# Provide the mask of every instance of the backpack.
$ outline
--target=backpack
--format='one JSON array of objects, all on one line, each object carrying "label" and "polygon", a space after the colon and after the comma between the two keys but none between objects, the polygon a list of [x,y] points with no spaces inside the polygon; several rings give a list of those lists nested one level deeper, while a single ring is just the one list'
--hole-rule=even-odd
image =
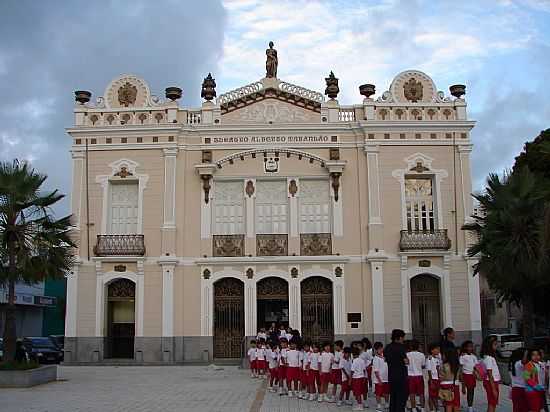
[{"label": "backpack", "polygon": [[486,379],[487,377],[487,369],[485,363],[481,360],[475,365],[474,370],[474,374],[477,380],[482,381]]}]

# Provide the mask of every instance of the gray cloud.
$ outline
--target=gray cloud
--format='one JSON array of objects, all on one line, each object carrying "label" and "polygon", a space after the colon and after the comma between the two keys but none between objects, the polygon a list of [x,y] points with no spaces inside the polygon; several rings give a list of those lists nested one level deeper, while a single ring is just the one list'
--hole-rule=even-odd
[{"label": "gray cloud", "polygon": [[[5,0],[0,3],[0,139],[0,159],[4,160],[18,157],[32,160],[35,168],[49,175],[48,185],[69,194],[71,181],[69,148],[70,140],[63,129],[72,124],[73,90],[78,89],[91,90],[95,96],[102,95],[105,87],[113,78],[123,73],[132,73],[143,77],[157,94],[161,95],[165,87],[175,85],[184,88],[184,105],[198,105],[200,101],[200,84],[205,74],[210,71],[215,73],[221,56],[226,16],[220,1],[186,2],[165,0],[161,2],[140,1],[122,2],[117,1],[71,2],[61,1]],[[63,213],[69,212],[66,200],[59,211]]]}]

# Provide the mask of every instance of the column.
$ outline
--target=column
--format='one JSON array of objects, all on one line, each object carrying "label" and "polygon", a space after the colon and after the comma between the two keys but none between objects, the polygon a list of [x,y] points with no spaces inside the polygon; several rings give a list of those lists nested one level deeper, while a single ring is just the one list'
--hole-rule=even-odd
[{"label": "column", "polygon": [[[245,315],[245,336],[256,336],[257,332],[257,325],[256,327],[257,319],[256,314],[257,310],[256,305],[256,279],[254,279],[254,274],[250,277],[247,276],[244,285],[244,293]],[[255,272],[255,268],[251,269]]]},{"label": "column", "polygon": [[85,172],[84,168],[85,162],[85,152],[81,151],[72,151],[73,167],[73,177],[71,199],[71,208],[73,219],[73,225],[77,230],[81,230],[82,197],[82,192],[84,191],[85,181]]},{"label": "column", "polygon": [[385,258],[376,259],[376,258],[369,259],[371,267],[372,289],[372,302],[373,308],[372,312],[373,320],[373,331],[375,335],[375,339],[383,339],[386,333],[385,328],[384,305],[383,265],[384,265]]},{"label": "column", "polygon": [[256,180],[253,178],[248,178],[244,180],[244,186],[245,208],[245,214],[246,236],[248,238],[255,238],[254,212],[255,213],[254,203],[256,195]]},{"label": "column", "polygon": [[79,261],[74,264],[71,274],[67,278],[67,295],[66,304],[65,327],[65,336],[70,337],[77,337],[77,306],[78,298],[77,300],[78,288],[78,275],[81,262]]},{"label": "column", "polygon": [[444,327],[453,327],[452,314],[451,284],[451,277],[450,273],[451,263],[451,256],[446,254],[443,258],[444,262],[443,273],[443,283],[442,287],[444,294],[443,302],[444,306]]},{"label": "column", "polygon": [[211,222],[212,218],[211,213],[211,206],[212,192],[211,194],[212,177],[216,170],[216,165],[211,163],[203,163],[194,166],[198,173],[201,180],[201,185],[202,189],[200,192],[199,200],[201,205],[201,239],[206,239],[211,237]]},{"label": "column", "polygon": [[137,306],[136,327],[136,337],[143,337],[144,313],[144,261],[141,259],[137,261],[136,297],[137,296],[136,302]]},{"label": "column", "polygon": [[102,265],[100,261],[96,261],[95,272],[96,270],[96,308],[95,331],[95,337],[100,337],[104,336],[103,325],[105,302],[104,294],[105,290],[103,280]]},{"label": "column", "polygon": [[383,230],[381,212],[380,181],[379,170],[379,163],[378,159],[379,151],[379,146],[375,145],[367,145],[365,148],[367,159],[368,183],[368,211],[369,215],[368,226],[369,252],[374,251],[378,252],[383,250]]},{"label": "column", "polygon": [[288,294],[289,306],[289,325],[294,328],[301,330],[301,300],[300,277],[300,265],[292,265],[288,267],[289,276],[288,287],[289,296]]},{"label": "column", "polygon": [[325,167],[328,169],[330,178],[329,183],[329,191],[331,199],[333,220],[333,234],[335,237],[339,237],[343,236],[343,197],[341,183],[344,169],[347,162],[342,160],[331,160],[326,162]]},{"label": "column", "polygon": [[407,333],[411,333],[411,311],[410,288],[410,284],[408,276],[408,256],[401,256],[401,266],[400,264],[401,276],[402,302],[403,306],[402,314],[403,320],[403,330]]},{"label": "column", "polygon": [[287,194],[289,199],[289,206],[290,214],[289,212],[290,226],[290,237],[299,237],[299,212],[298,207],[299,185],[299,178],[287,178],[287,186],[288,190]]},{"label": "column", "polygon": [[174,333],[174,310],[173,306],[174,296],[174,273],[177,262],[175,261],[162,260],[158,262],[161,264],[163,276],[162,293],[162,337],[173,337]]},{"label": "column", "polygon": [[472,334],[472,338],[477,344],[481,339],[481,333],[482,327],[481,318],[480,295],[479,273],[474,277],[474,270],[473,266],[479,261],[476,259],[467,259],[466,262],[468,266],[468,287],[469,297],[470,319],[470,327]]},{"label": "column", "polygon": [[178,148],[167,148],[163,149],[164,158],[165,162],[164,175],[163,224],[161,231],[162,233],[162,254],[164,255],[168,253],[172,255],[176,255],[176,224],[175,220],[176,198],[176,169]]},{"label": "column", "polygon": [[344,265],[338,264],[340,265],[333,265],[333,302],[334,312],[333,316],[334,320],[334,331],[336,335],[346,335],[346,315],[345,294]]}]

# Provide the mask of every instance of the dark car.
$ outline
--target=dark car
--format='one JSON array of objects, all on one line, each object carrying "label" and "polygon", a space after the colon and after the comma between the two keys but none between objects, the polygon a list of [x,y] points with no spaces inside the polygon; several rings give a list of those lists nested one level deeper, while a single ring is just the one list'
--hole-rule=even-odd
[{"label": "dark car", "polygon": [[28,337],[23,339],[23,345],[28,354],[30,360],[36,361],[40,363],[58,363],[62,361],[63,357],[63,353],[54,343],[49,337]]}]

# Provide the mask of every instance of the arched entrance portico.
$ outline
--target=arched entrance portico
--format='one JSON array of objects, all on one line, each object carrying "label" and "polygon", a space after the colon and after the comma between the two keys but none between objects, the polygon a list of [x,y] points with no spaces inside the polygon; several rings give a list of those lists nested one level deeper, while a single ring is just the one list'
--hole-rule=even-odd
[{"label": "arched entrance portico", "polygon": [[319,276],[311,276],[301,282],[301,318],[302,336],[316,343],[321,343],[325,341],[333,341],[334,335],[333,285],[333,282],[329,279]]},{"label": "arched entrance portico", "polygon": [[241,355],[241,346],[244,333],[244,283],[236,278],[230,277],[226,277],[221,279],[214,283],[214,303],[213,326],[213,346],[214,358],[239,358]]},{"label": "arched entrance portico", "polygon": [[429,274],[421,274],[414,277],[410,280],[411,296],[411,304],[412,314],[411,318],[413,338],[419,341],[421,345],[425,348],[431,343],[438,341],[442,327],[441,300],[441,292],[440,279]]},{"label": "arched entrance portico", "polygon": [[271,323],[282,324],[289,327],[289,286],[287,281],[279,277],[266,277],[257,282],[256,287],[257,311],[257,329],[264,328],[268,329]]},{"label": "arched entrance portico", "polygon": [[134,358],[134,342],[136,330],[135,325],[136,321],[135,316],[135,298],[136,284],[131,280],[124,278],[119,278],[110,282],[107,286],[107,332],[105,350],[105,358]]}]

